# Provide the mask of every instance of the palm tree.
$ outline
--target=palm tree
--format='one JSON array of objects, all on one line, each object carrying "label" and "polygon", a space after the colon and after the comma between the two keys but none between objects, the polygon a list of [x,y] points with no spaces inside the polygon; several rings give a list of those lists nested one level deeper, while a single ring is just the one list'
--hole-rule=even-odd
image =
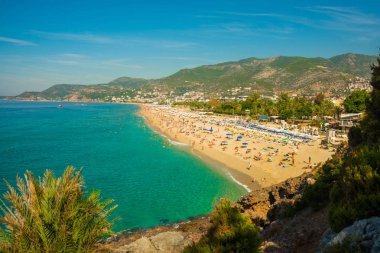
[{"label": "palm tree", "polygon": [[344,110],[343,107],[339,106],[335,106],[335,111],[334,113],[337,120],[340,121],[341,117],[341,113],[342,114]]},{"label": "palm tree", "polygon": [[6,181],[9,190],[3,195],[5,200],[1,200],[0,233],[0,251],[11,252],[90,252],[99,246],[97,242],[105,235],[111,233],[111,228],[113,221],[109,222],[106,217],[118,206],[110,206],[113,200],[102,202],[99,198],[101,194],[97,191],[93,191],[87,195],[84,190],[84,181],[80,171],[75,172],[75,168],[68,166],[61,177],[55,178],[51,170],[46,170],[44,176],[37,181],[31,172],[27,171],[25,175],[25,181],[17,176],[17,190]]}]

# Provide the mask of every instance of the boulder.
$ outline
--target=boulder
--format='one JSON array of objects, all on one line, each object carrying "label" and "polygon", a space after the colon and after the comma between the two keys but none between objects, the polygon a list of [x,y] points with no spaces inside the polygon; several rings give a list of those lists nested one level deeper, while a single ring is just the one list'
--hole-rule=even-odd
[{"label": "boulder", "polygon": [[118,252],[141,253],[157,253],[158,251],[147,237],[143,237],[127,245],[121,247],[114,251],[114,252]]},{"label": "boulder", "polygon": [[185,238],[181,232],[174,232],[168,231],[170,232],[164,232],[150,238],[151,241],[155,247],[159,252],[182,252],[185,246],[189,245],[191,242],[191,240]]},{"label": "boulder", "polygon": [[149,238],[144,236],[137,240],[127,245],[118,248],[113,252],[138,253],[176,253],[182,252],[184,248],[192,243],[191,239],[186,238],[182,232],[175,232],[169,231],[167,232],[163,232]]},{"label": "boulder", "polygon": [[343,229],[343,230],[338,233],[334,233],[330,230],[326,231],[320,242],[320,244],[317,250],[318,253],[322,253],[327,252],[332,247],[343,244],[349,244],[347,245],[353,252],[358,251],[362,252],[375,253],[380,252],[380,217],[374,217],[357,221],[352,225]]}]

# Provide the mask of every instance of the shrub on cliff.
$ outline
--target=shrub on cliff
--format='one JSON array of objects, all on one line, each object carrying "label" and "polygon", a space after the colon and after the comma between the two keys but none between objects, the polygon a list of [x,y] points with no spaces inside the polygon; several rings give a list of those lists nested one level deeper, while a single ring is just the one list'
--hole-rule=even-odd
[{"label": "shrub on cliff", "polygon": [[347,150],[345,146],[340,146],[332,158],[325,162],[317,172],[316,171],[315,178],[316,180],[314,184],[306,185],[303,192],[302,196],[296,198],[294,202],[285,204],[285,206],[280,215],[281,218],[292,217],[298,212],[310,206],[314,210],[318,210],[325,207],[329,205],[330,201],[329,195],[332,188],[335,183],[339,180],[341,166],[342,168],[344,154]]},{"label": "shrub on cliff", "polygon": [[99,198],[99,192],[93,191],[86,198],[84,190],[84,181],[80,171],[76,173],[74,167],[67,167],[62,177],[55,178],[51,171],[47,170],[42,178],[36,180],[32,173],[28,171],[25,175],[25,181],[17,176],[17,190],[7,182],[9,190],[4,195],[5,201],[1,202],[2,213],[0,217],[0,251],[11,252],[92,252],[97,246],[97,241],[109,232],[112,224],[106,219],[116,206],[110,207],[113,200],[101,202]]},{"label": "shrub on cliff", "polygon": [[329,202],[329,194],[335,182],[339,179],[340,169],[342,165],[342,152],[345,152],[345,148],[341,147],[333,157],[324,164],[322,166],[320,170],[316,174],[316,181],[314,184],[306,186],[304,193],[300,202],[299,201],[300,205],[306,206],[310,206],[314,209],[317,210],[327,206]]},{"label": "shrub on cliff", "polygon": [[340,178],[334,185],[330,194],[331,203],[329,211],[329,223],[334,231],[338,231],[351,224],[356,220],[370,217],[380,215],[380,176],[379,172],[380,164],[380,144],[368,146],[366,145],[356,149],[348,154],[345,158],[345,162],[341,169]]},{"label": "shrub on cliff", "polygon": [[241,213],[238,207],[231,205],[230,200],[222,199],[219,205],[216,206],[211,218],[211,224],[206,235],[196,244],[186,247],[184,252],[189,253],[202,252],[259,252],[260,242],[259,233],[255,225],[251,221],[249,217]]}]

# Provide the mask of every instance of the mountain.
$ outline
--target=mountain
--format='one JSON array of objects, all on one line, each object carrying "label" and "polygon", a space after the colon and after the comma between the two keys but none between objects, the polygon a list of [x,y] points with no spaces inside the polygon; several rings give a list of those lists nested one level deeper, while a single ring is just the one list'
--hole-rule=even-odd
[{"label": "mountain", "polygon": [[376,56],[369,56],[350,53],[329,58],[322,58],[288,57],[282,56],[266,59],[250,58],[234,62],[229,62],[213,65],[206,65],[191,69],[183,69],[174,74],[159,81],[161,84],[165,84],[172,89],[201,89],[207,92],[221,92],[234,87],[250,87],[254,90],[265,93],[283,92],[308,93],[314,94],[318,92],[331,93],[344,93],[349,80],[357,77],[369,79],[370,75],[370,65],[376,61]]},{"label": "mountain", "polygon": [[107,84],[111,85],[120,86],[132,88],[138,88],[148,83],[149,81],[145,79],[139,78],[124,77],[120,77]]},{"label": "mountain", "polygon": [[110,82],[105,84],[85,85],[63,84],[57,84],[41,92],[25,92],[15,97],[18,99],[47,100],[91,100],[95,99],[100,100],[104,100],[105,97],[110,96],[119,96],[124,93],[125,90],[137,89],[148,83],[148,80],[137,78],[124,77],[120,77]]},{"label": "mountain", "polygon": [[159,79],[148,80],[140,78],[120,77],[108,83],[93,85],[75,85],[63,84],[55,85],[41,92],[25,92],[15,98],[22,99],[50,99],[61,100],[65,99],[72,100],[105,100],[120,96],[130,98],[146,94],[150,97],[166,94],[172,91],[174,95],[180,95],[189,91],[201,91],[211,97],[231,94],[231,90],[241,86],[241,91],[255,91],[265,94],[271,94],[285,92],[290,92],[298,94],[311,95],[322,92],[328,95],[344,95],[350,91],[349,86],[356,82],[365,83],[369,81],[371,64],[375,62],[377,57],[358,54],[349,53],[328,58],[317,57],[313,58],[281,56],[265,59],[249,58],[238,61],[233,61],[212,65],[206,65],[189,69],[183,69],[170,76]]}]

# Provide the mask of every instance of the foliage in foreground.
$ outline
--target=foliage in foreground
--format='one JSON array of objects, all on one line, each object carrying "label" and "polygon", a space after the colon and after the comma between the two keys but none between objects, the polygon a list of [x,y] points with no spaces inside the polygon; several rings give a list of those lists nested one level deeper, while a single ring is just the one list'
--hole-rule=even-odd
[{"label": "foliage in foreground", "polygon": [[259,233],[255,225],[251,222],[250,217],[241,213],[238,207],[232,206],[229,200],[224,199],[216,206],[211,218],[211,224],[206,235],[196,244],[187,247],[184,251],[185,253],[224,252],[259,252],[260,242]]},{"label": "foliage in foreground", "polygon": [[55,178],[51,170],[46,170],[45,175],[37,180],[29,170],[25,175],[25,181],[17,176],[17,190],[6,181],[9,190],[4,195],[5,202],[2,200],[0,221],[3,226],[0,230],[0,251],[11,252],[89,252],[95,249],[99,239],[110,232],[112,222],[107,221],[107,217],[117,206],[110,206],[113,200],[101,202],[99,192],[93,191],[86,198],[84,188],[84,181],[80,171],[76,173],[74,167],[67,167],[62,177]]}]

